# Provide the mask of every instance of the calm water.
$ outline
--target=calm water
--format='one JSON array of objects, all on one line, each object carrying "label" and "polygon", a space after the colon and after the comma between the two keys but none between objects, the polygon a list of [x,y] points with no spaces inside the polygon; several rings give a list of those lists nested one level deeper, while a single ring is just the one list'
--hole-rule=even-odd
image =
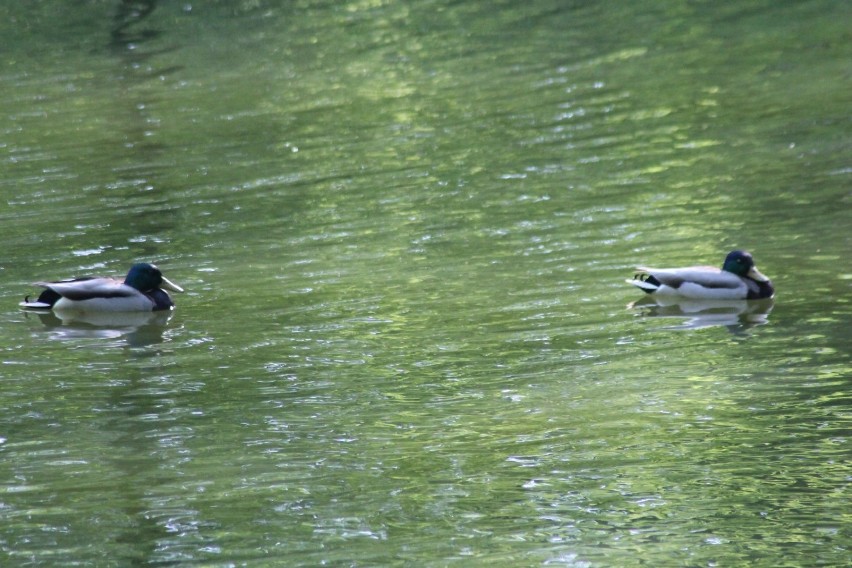
[{"label": "calm water", "polygon": [[[850,562],[850,322],[852,226],[849,154],[850,4],[839,2],[464,2],[259,2],[252,2],[138,3],[49,1],[5,6],[0,22],[0,216],[3,228],[0,261],[0,551],[3,566],[343,566],[845,566]],[[19,312],[17,305],[35,281],[94,272],[121,274],[136,260],[152,260],[187,290],[172,317],[151,321],[73,322]],[[718,264],[733,247],[749,248],[780,291],[773,305],[627,307],[642,294],[623,283],[635,265]]]}]

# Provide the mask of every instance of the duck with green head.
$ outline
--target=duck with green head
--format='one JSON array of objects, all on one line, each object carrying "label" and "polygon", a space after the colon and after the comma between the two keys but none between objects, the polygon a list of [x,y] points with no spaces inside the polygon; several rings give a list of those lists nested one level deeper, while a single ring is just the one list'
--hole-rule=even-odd
[{"label": "duck with green head", "polygon": [[728,254],[721,269],[708,266],[699,266],[661,269],[644,267],[638,267],[639,273],[631,280],[626,280],[649,294],[664,296],[675,296],[691,299],[740,300],[751,300],[771,298],[774,294],[774,288],[770,280],[757,270],[752,255],[746,251],[736,250]]},{"label": "duck with green head", "polygon": [[123,282],[115,279],[102,277],[83,277],[53,282],[40,282],[35,284],[45,288],[36,301],[30,301],[28,296],[20,306],[27,309],[90,312],[147,312],[173,309],[174,303],[166,291],[183,292],[182,288],[165,278],[157,267],[148,263],[139,263],[132,266]]}]

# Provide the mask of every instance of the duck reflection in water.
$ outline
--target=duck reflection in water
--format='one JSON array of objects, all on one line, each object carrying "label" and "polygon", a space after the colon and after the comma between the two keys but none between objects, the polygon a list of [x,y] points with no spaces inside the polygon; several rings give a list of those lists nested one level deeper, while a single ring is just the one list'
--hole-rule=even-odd
[{"label": "duck reflection in water", "polygon": [[37,316],[51,334],[51,339],[64,340],[97,339],[122,339],[131,347],[139,347],[165,342],[163,335],[173,311],[143,312],[74,312],[70,311],[50,312],[25,311],[26,317]]},{"label": "duck reflection in water", "polygon": [[702,300],[668,296],[648,296],[629,304],[627,308],[639,310],[642,316],[652,318],[666,318],[683,320],[680,325],[667,326],[663,328],[677,330],[698,329],[716,326],[726,326],[731,332],[738,333],[753,327],[768,323],[768,316],[774,305],[774,299],[754,300]]}]

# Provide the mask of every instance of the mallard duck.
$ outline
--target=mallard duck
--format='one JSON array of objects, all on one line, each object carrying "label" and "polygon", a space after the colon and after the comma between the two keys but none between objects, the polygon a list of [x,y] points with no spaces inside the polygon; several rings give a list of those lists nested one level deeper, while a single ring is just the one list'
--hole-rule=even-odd
[{"label": "mallard duck", "polygon": [[69,279],[55,282],[39,282],[35,284],[45,288],[36,301],[30,301],[28,296],[21,304],[22,308],[42,310],[105,312],[146,312],[172,309],[174,304],[170,296],[164,289],[180,292],[184,290],[164,277],[157,267],[148,263],[138,263],[131,267],[123,282],[111,278],[99,277],[86,277]]},{"label": "mallard duck", "polygon": [[642,267],[636,268],[641,272],[628,282],[638,287],[648,294],[674,296],[695,299],[747,300],[771,298],[774,294],[774,289],[770,280],[756,269],[751,253],[735,250],[727,255],[721,270],[714,267],[707,266],[661,269]]}]

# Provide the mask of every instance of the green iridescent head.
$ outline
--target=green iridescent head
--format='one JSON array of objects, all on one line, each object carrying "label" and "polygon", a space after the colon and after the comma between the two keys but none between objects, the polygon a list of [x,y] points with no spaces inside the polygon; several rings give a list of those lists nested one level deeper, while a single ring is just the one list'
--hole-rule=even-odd
[{"label": "green iridescent head", "polygon": [[142,292],[147,292],[158,288],[162,288],[178,292],[184,291],[181,287],[171,282],[163,276],[160,270],[154,265],[147,263],[137,263],[132,266],[125,279],[124,283]]},{"label": "green iridescent head", "polygon": [[752,255],[746,251],[736,250],[729,253],[726,258],[723,265],[722,270],[732,273],[744,278],[749,278],[758,282],[767,282],[770,280],[758,271],[755,265]]}]

